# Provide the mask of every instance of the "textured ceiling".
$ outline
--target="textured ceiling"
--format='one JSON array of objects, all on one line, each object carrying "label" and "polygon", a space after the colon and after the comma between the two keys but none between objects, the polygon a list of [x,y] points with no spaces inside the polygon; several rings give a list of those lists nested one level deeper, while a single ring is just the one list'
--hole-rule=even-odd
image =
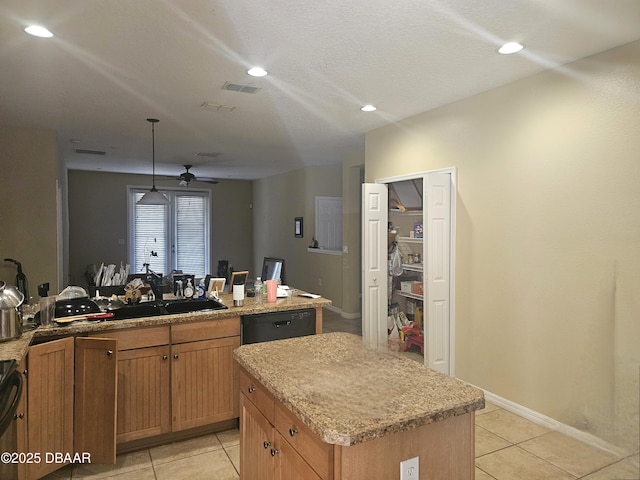
[{"label": "textured ceiling", "polygon": [[[640,0],[347,0],[108,0],[2,0],[0,7],[0,124],[51,128],[55,130],[68,168],[149,174],[151,161],[151,129],[145,118],[156,117],[156,174],[178,175],[184,163],[195,165],[191,172],[203,177],[254,179],[306,166],[339,163],[343,149],[362,144],[365,132],[530,75],[640,38]],[[34,38],[22,32],[29,22],[45,25],[56,35],[50,39]],[[527,48],[518,55],[502,56],[495,51],[503,41],[519,40]],[[261,88],[255,95],[222,90],[225,81]],[[271,73],[262,79],[247,76],[246,68],[258,64]],[[358,110],[365,102],[377,105],[378,111],[366,114]],[[76,148],[105,151],[103,156],[74,153]],[[203,102],[234,108],[203,109]],[[194,156],[195,152],[217,152],[217,157]]]}]

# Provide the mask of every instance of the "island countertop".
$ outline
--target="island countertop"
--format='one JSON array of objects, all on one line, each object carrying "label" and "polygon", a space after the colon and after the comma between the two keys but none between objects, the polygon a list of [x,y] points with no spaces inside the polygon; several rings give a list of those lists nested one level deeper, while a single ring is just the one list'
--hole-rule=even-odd
[{"label": "island countertop", "polygon": [[234,353],[235,360],[326,443],[347,446],[353,445],[484,408],[484,395],[482,390],[428,368],[415,361],[396,353],[368,348],[361,337],[346,333],[323,334],[240,346]]}]

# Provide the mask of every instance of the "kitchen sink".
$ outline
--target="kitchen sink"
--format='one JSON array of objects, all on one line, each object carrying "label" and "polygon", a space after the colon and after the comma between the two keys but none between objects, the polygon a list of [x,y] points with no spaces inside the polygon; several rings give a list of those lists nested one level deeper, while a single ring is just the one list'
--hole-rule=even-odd
[{"label": "kitchen sink", "polygon": [[118,320],[156,316],[160,316],[170,314],[178,314],[209,310],[214,310],[225,309],[228,307],[217,301],[210,298],[205,300],[178,300],[164,301],[159,304],[151,302],[127,305],[113,311],[114,315],[110,320]]},{"label": "kitchen sink", "polygon": [[226,309],[227,307],[218,301],[211,299],[207,299],[203,300],[180,300],[168,301],[164,303],[164,308],[168,314],[176,314],[185,313],[208,310],[213,310]]},{"label": "kitchen sink", "polygon": [[138,303],[140,304],[126,305],[113,311],[114,315],[110,320],[118,320],[154,316],[165,315],[166,312],[162,306],[151,303]]}]

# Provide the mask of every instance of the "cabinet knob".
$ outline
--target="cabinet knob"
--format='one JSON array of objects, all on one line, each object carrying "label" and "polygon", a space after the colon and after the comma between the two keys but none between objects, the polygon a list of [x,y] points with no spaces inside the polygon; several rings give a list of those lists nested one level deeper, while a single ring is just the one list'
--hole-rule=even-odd
[{"label": "cabinet knob", "polygon": [[20,414],[16,414],[15,417],[17,419],[23,419],[24,417],[24,413],[18,413]]},{"label": "cabinet knob", "polygon": [[271,451],[270,452],[272,457],[275,457],[276,454],[280,452],[276,449],[271,449]]},{"label": "cabinet knob", "polygon": [[28,372],[28,370],[26,369],[24,370],[22,371],[24,372],[22,372],[24,376],[27,376]]},{"label": "cabinet knob", "polygon": [[108,355],[106,356],[111,356],[113,355],[113,351],[111,350],[107,350],[106,354]]},{"label": "cabinet knob", "polygon": [[298,429],[295,427],[293,427],[289,429],[289,433],[292,437],[296,434],[298,433]]},{"label": "cabinet knob", "polygon": [[168,358],[168,356],[167,355],[163,355],[162,359],[165,360],[169,359]]},{"label": "cabinet knob", "polygon": [[174,354],[173,358],[176,359],[180,358],[179,357],[179,355],[178,354]]},{"label": "cabinet knob", "polygon": [[254,392],[255,390],[255,388],[251,386],[247,388],[248,392],[249,394],[250,392],[250,394]]},{"label": "cabinet knob", "polygon": [[271,443],[269,441],[265,441],[264,444],[263,443],[265,449],[267,449],[270,445],[271,447]]}]

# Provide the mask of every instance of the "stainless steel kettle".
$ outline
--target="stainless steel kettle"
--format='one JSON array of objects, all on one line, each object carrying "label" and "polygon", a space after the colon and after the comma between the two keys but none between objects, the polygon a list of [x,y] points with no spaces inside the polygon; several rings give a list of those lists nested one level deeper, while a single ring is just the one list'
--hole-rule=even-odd
[{"label": "stainless steel kettle", "polygon": [[20,337],[22,333],[22,322],[21,315],[18,309],[24,300],[24,295],[16,287],[8,285],[4,282],[0,280],[0,341],[5,341]]}]

